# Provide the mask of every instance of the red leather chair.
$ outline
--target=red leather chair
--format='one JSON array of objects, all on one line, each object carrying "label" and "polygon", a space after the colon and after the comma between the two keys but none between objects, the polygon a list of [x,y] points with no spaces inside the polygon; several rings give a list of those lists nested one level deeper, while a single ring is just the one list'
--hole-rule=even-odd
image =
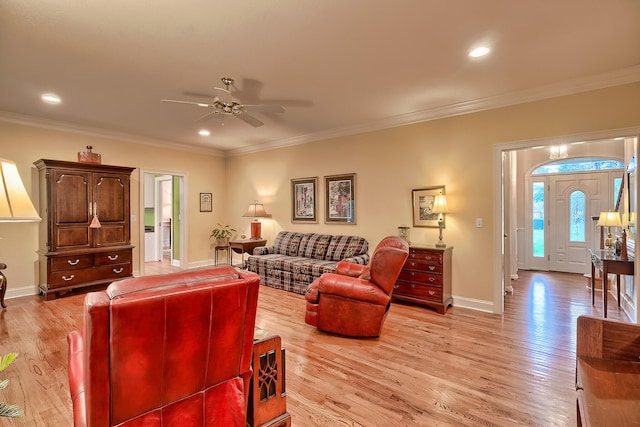
[{"label": "red leather chair", "polygon": [[383,239],[376,248],[367,267],[343,261],[337,264],[336,273],[325,273],[310,285],[306,293],[306,304],[305,323],[315,326],[320,330],[348,336],[361,337],[378,337],[389,309],[393,287],[408,256],[408,243],[399,237],[391,236]]},{"label": "red leather chair", "polygon": [[172,274],[128,279],[112,283],[106,291],[86,294],[84,306],[84,330],[71,332],[67,338],[69,345],[69,379],[75,426],[120,426],[124,427],[157,426],[230,426],[245,427],[256,311],[259,282],[259,276],[253,273],[241,272],[227,266],[187,271]]}]

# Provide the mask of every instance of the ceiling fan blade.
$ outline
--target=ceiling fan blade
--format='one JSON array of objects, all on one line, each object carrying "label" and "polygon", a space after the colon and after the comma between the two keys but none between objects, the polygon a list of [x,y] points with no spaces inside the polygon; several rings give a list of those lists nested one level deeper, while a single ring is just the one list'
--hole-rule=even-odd
[{"label": "ceiling fan blade", "polygon": [[264,104],[260,105],[243,105],[243,109],[250,111],[266,113],[284,113],[285,111],[283,107],[279,105],[271,104]]},{"label": "ceiling fan blade", "polygon": [[214,91],[218,93],[216,97],[220,99],[222,102],[229,103],[233,101],[233,98],[230,90],[218,87],[214,87]]},{"label": "ceiling fan blade", "polygon": [[205,121],[209,119],[215,115],[220,113],[220,111],[219,110],[215,110],[211,112],[209,112],[207,113],[196,120],[196,122],[201,122]]},{"label": "ceiling fan blade", "polygon": [[164,99],[160,100],[163,102],[174,103],[183,104],[194,105],[202,107],[214,107],[210,104],[206,103],[202,103],[187,101]]},{"label": "ceiling fan blade", "polygon": [[234,118],[235,117],[255,127],[259,127],[264,125],[264,123],[257,119],[245,113],[242,113],[238,114],[234,114]]}]

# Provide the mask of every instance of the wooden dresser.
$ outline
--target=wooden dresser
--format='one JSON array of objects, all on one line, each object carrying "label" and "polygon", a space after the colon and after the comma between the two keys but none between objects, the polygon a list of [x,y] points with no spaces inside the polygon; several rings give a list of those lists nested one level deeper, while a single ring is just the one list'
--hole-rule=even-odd
[{"label": "wooden dresser", "polygon": [[431,246],[412,245],[409,249],[409,255],[394,287],[391,301],[406,301],[425,305],[436,309],[440,314],[444,314],[450,305],[452,305],[451,282],[452,247],[438,248]]},{"label": "wooden dresser", "polygon": [[42,218],[39,235],[40,245],[40,292],[49,300],[72,289],[107,283],[132,275],[132,247],[130,241],[130,176],[134,168],[52,160],[39,160],[34,162],[39,172],[40,196],[40,214]]}]

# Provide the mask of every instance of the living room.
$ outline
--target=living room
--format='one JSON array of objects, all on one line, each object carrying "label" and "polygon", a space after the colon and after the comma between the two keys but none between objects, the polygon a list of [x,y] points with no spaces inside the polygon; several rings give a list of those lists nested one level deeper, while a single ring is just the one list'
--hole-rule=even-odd
[{"label": "living room", "polygon": [[[281,230],[365,236],[372,248],[385,236],[398,234],[398,226],[411,226],[411,243],[432,245],[438,241],[438,228],[413,227],[413,190],[435,186],[445,186],[448,205],[444,241],[453,248],[452,269],[453,317],[410,306],[394,305],[388,323],[390,337],[418,342],[430,334],[434,341],[450,339],[446,335],[463,323],[487,325],[486,338],[499,329],[505,312],[502,254],[501,156],[503,152],[552,144],[619,138],[640,136],[640,72],[637,64],[619,76],[611,76],[607,83],[576,85],[577,90],[560,90],[548,97],[530,99],[524,92],[518,102],[386,128],[371,128],[349,135],[328,133],[315,141],[225,151],[206,147],[185,146],[172,141],[160,141],[116,131],[108,131],[68,120],[56,121],[9,111],[0,111],[0,157],[15,161],[27,191],[37,208],[42,211],[38,173],[33,163],[40,159],[76,161],[78,152],[89,146],[102,157],[102,164],[135,167],[131,177],[131,238],[134,276],[144,275],[144,173],[168,173],[184,177],[183,226],[181,268],[192,268],[214,264],[214,243],[209,236],[217,223],[230,224],[239,234],[249,235],[251,218],[243,217],[248,204],[258,199],[271,217],[262,219],[262,236],[271,243]],[[393,347],[392,341],[336,340],[321,334],[308,334],[302,318],[303,299],[266,290],[260,304],[262,326],[287,338],[286,346],[293,361],[287,368],[299,374],[289,388],[294,413],[303,425],[314,425],[310,420],[325,420],[324,425],[339,425],[337,418],[303,417],[306,395],[298,390],[312,377],[319,388],[323,377],[299,373],[318,366],[307,362],[323,357],[339,358],[341,352],[370,351],[384,363],[384,349]],[[3,312],[2,349],[10,352],[17,325],[30,321],[21,315],[28,305],[34,318],[40,314],[37,302],[38,285],[44,280],[38,272],[40,239],[37,223],[0,223],[0,262],[6,263],[8,309]],[[324,177],[339,174],[355,174],[355,223],[345,224],[326,223],[322,208],[325,203]],[[292,223],[291,179],[318,177],[319,222],[307,224]],[[566,352],[557,357],[563,361],[562,392],[571,393],[571,346],[566,344]],[[498,354],[499,364],[509,365],[507,338],[477,357],[490,358]],[[70,296],[65,322],[79,324],[81,296]],[[47,387],[66,388],[61,360],[56,360],[54,372],[58,381],[47,382]],[[203,213],[200,208],[200,193],[212,194],[212,210]],[[51,351],[57,359],[64,359],[65,342],[51,345]],[[417,349],[406,343],[405,353],[423,352],[421,363],[430,359],[420,344]],[[557,425],[572,419],[559,416],[568,405],[553,409]],[[349,377],[349,366],[358,357],[351,355],[338,376]],[[416,425],[405,419],[386,418],[388,425]],[[463,424],[464,415],[443,420],[443,425]],[[463,365],[474,361],[456,359],[459,377],[466,375]],[[474,349],[472,327],[461,339]],[[494,425],[507,425],[503,414],[493,414]],[[407,335],[398,329],[412,327],[424,333]],[[365,425],[386,425],[361,422],[367,415],[359,414],[352,419]],[[541,425],[553,425],[551,417],[537,419]],[[480,424],[485,418],[466,419],[468,425]],[[301,346],[313,338],[319,341],[308,344],[318,355]],[[428,386],[435,387],[448,380],[439,377]],[[640,314],[636,309],[631,319],[620,318],[638,323]],[[523,345],[517,358],[520,363],[527,355]],[[29,372],[29,355],[23,354],[25,371]],[[439,400],[440,410],[448,407],[446,396]],[[20,322],[16,322],[13,307],[20,307]],[[507,317],[505,323],[528,320],[517,317]],[[402,374],[404,382],[410,382],[411,370]],[[437,418],[439,413],[412,408]],[[50,303],[66,305],[64,297]],[[539,402],[541,413],[550,401]],[[508,385],[497,395],[509,395]],[[528,304],[522,299],[515,312]],[[482,365],[487,369],[498,371],[499,367]],[[330,402],[326,405],[340,407],[340,402]],[[369,393],[377,384],[367,384]],[[545,394],[542,385],[535,392]],[[588,300],[587,292],[577,295]],[[432,333],[421,322],[434,328]],[[463,391],[455,399],[464,399]]]}]

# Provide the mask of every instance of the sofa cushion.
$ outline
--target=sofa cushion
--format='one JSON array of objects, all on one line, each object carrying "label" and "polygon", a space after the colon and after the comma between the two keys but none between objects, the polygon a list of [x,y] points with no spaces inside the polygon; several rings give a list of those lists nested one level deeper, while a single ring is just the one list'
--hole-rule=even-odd
[{"label": "sofa cushion", "polygon": [[290,256],[297,256],[299,249],[300,241],[302,240],[303,234],[294,232],[280,231],[274,241],[273,247],[274,249],[274,253]]},{"label": "sofa cushion", "polygon": [[346,258],[353,257],[359,255],[368,253],[368,244],[367,240],[361,237],[355,236],[337,235],[339,236],[333,236],[331,242],[330,242],[325,256],[325,260],[334,261],[340,261]]},{"label": "sofa cushion", "polygon": [[323,260],[332,237],[331,235],[310,233],[304,235],[300,243],[298,252],[298,256],[312,259]]}]

